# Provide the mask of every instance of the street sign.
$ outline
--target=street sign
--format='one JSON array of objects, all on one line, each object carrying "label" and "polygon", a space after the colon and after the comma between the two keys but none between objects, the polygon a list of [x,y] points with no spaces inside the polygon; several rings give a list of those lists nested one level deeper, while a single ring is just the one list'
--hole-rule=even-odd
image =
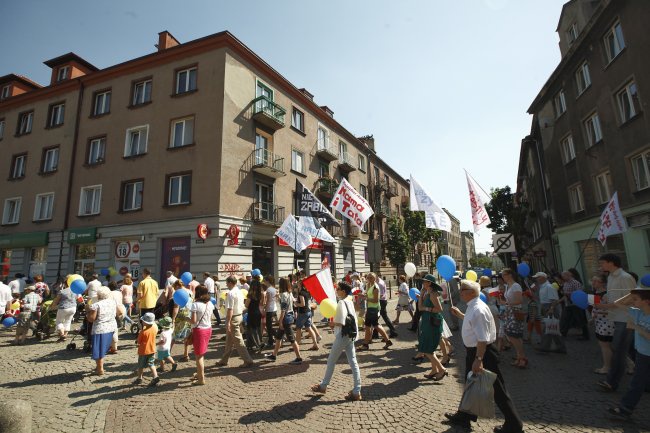
[{"label": "street sign", "polygon": [[512,252],[510,253],[516,252],[515,241],[513,235],[510,233],[506,234],[496,234],[492,236],[494,252],[496,254],[501,253]]}]

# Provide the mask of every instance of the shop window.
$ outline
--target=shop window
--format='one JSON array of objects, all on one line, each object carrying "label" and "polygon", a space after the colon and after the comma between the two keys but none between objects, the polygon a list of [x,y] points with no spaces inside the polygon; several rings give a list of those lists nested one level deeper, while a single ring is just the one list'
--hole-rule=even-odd
[{"label": "shop window", "polygon": [[29,276],[32,278],[37,275],[45,275],[47,264],[47,247],[35,247],[31,249],[30,255],[29,272]]},{"label": "shop window", "polygon": [[74,262],[74,268],[73,273],[83,276],[86,280],[89,280],[95,270],[95,262],[96,246],[93,244],[82,244],[75,247]]}]

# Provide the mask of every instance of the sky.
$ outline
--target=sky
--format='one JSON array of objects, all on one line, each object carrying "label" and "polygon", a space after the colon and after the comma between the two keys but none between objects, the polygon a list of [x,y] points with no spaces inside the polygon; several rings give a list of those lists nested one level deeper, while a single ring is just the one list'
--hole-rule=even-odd
[{"label": "sky", "polygon": [[[316,103],[332,108],[336,120],[357,136],[373,134],[378,154],[407,180],[411,174],[440,206],[445,207],[461,221],[461,229],[473,231],[465,168],[485,190],[509,185],[515,190],[520,142],[530,132],[531,117],[525,112],[560,60],[556,25],[565,0],[319,0],[216,0],[212,1],[128,0],[68,0],[56,2],[45,0],[1,0],[0,16],[4,17],[0,32],[4,52],[0,59],[0,76],[15,72],[43,84],[49,83],[50,71],[44,61],[72,51],[101,69],[154,51],[158,32],[168,30],[182,43],[227,29],[297,87],[304,87],[314,95]],[[491,232],[483,228],[475,238],[478,252],[491,249]]]}]

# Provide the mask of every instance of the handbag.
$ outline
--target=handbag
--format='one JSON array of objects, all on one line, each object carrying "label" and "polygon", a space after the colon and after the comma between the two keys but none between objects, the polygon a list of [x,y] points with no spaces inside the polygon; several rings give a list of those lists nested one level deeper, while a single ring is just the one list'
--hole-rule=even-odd
[{"label": "handbag", "polygon": [[[195,328],[191,328],[186,338],[186,342],[191,345],[193,341],[192,339],[193,329]],[[201,317],[197,322],[197,323],[201,322],[207,311],[207,304]]]},{"label": "handbag", "polygon": [[347,304],[347,302],[343,301],[347,312],[344,325],[342,326],[341,335],[346,336],[353,340],[356,339],[358,331],[356,326],[356,322],[354,316],[349,311]]},{"label": "handbag", "polygon": [[555,318],[555,317],[551,315],[543,320],[545,326],[544,335],[561,335],[560,328],[560,323],[559,319]]}]

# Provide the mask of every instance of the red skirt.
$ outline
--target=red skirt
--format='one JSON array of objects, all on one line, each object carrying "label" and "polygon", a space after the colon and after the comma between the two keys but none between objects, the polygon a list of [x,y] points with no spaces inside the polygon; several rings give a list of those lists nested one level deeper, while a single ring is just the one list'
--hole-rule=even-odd
[{"label": "red skirt", "polygon": [[192,328],[193,353],[194,351],[195,356],[203,356],[207,352],[208,344],[212,334],[212,328],[197,328]]}]

